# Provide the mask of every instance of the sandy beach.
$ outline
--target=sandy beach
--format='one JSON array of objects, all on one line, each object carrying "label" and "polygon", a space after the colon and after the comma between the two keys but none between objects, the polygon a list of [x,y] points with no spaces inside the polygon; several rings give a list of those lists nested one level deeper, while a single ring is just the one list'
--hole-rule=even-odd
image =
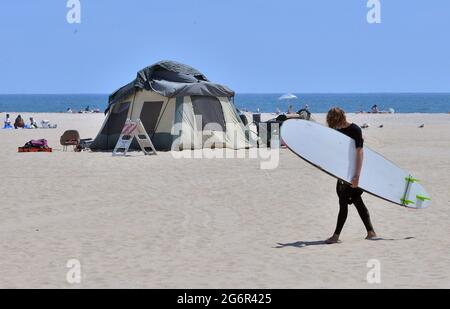
[{"label": "sandy beach", "polygon": [[[450,114],[399,114],[389,115],[349,114],[349,119],[359,125],[367,123],[371,126],[364,131],[366,145],[379,152],[419,178],[433,199],[432,207],[425,210],[408,210],[364,194],[376,231],[386,240],[366,241],[364,228],[354,208],[350,206],[349,217],[338,245],[321,245],[321,241],[332,235],[335,226],[338,208],[334,179],[306,163],[286,149],[281,150],[279,168],[261,171],[258,159],[175,159],[169,152],[145,158],[140,152],[126,158],[113,158],[110,153],[63,152],[58,140],[66,129],[77,129],[83,138],[95,138],[104,118],[104,114],[32,114],[37,121],[47,119],[59,125],[57,129],[19,130],[0,130],[0,167],[2,182],[0,189],[0,288],[450,288],[450,118]],[[17,153],[17,148],[30,140],[44,137],[54,149],[53,153]],[[80,260],[82,279],[80,284],[70,284],[66,281],[67,263],[71,259]],[[381,264],[381,284],[369,284],[365,278],[368,272],[367,261],[377,259]],[[313,115],[318,122],[324,122],[325,114]],[[21,113],[26,120],[31,114]]]}]

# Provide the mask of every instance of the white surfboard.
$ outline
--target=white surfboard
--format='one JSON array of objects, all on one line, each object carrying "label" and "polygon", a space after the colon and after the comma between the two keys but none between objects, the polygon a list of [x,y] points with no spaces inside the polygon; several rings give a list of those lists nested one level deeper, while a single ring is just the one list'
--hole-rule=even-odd
[{"label": "white surfboard", "polygon": [[[291,151],[306,161],[332,176],[350,184],[355,172],[356,154],[355,143],[353,139],[337,131],[313,122],[302,120],[288,120],[281,126],[281,135],[284,142]],[[376,152],[365,146],[364,151],[364,157],[359,186],[363,191],[385,200],[405,207],[418,209],[427,208],[430,204],[430,199],[425,190],[411,174],[401,169],[395,164]]]}]

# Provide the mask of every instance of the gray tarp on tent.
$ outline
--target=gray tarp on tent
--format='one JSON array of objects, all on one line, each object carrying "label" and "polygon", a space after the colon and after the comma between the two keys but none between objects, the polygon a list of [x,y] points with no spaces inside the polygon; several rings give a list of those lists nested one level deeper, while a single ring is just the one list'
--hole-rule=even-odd
[{"label": "gray tarp on tent", "polygon": [[156,80],[151,82],[152,90],[166,97],[173,97],[196,96],[226,97],[230,97],[234,96],[234,92],[225,86],[209,82],[185,83],[180,83],[162,80]]},{"label": "gray tarp on tent", "polygon": [[138,72],[135,80],[116,91],[109,98],[109,106],[107,110],[113,105],[121,101],[125,98],[131,95],[138,89],[152,90],[166,97],[176,97],[196,95],[219,97],[232,97],[236,94],[228,87],[209,82],[205,75],[193,68],[183,64],[172,61],[161,61]]}]

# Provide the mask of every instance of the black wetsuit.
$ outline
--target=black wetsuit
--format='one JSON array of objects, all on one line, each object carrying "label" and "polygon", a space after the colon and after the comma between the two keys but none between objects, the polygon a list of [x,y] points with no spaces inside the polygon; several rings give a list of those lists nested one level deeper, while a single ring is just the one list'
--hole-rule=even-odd
[{"label": "black wetsuit", "polygon": [[[340,210],[339,212],[337,226],[334,234],[340,235],[343,227],[347,218],[348,212],[348,205],[354,204],[368,232],[373,230],[368,209],[366,207],[361,197],[364,191],[359,188],[353,188],[347,183],[341,180],[338,180],[336,189],[339,199]],[[354,124],[351,124],[349,127],[337,130],[355,140],[355,144],[356,148],[363,148],[364,142],[362,134],[361,128]]]}]

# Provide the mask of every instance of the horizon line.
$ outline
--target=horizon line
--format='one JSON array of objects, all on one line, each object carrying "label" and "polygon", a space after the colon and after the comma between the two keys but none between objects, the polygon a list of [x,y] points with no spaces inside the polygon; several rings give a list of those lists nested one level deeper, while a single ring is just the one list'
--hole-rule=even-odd
[{"label": "horizon line", "polygon": [[[238,95],[251,95],[259,94],[268,95],[277,95],[291,93],[291,94],[308,95],[315,94],[313,95],[320,94],[318,95],[327,94],[344,94],[342,95],[351,94],[450,94],[450,90],[449,92],[234,92]],[[91,93],[87,92],[85,93],[0,93],[0,95],[106,95],[110,96],[110,93]]]}]

